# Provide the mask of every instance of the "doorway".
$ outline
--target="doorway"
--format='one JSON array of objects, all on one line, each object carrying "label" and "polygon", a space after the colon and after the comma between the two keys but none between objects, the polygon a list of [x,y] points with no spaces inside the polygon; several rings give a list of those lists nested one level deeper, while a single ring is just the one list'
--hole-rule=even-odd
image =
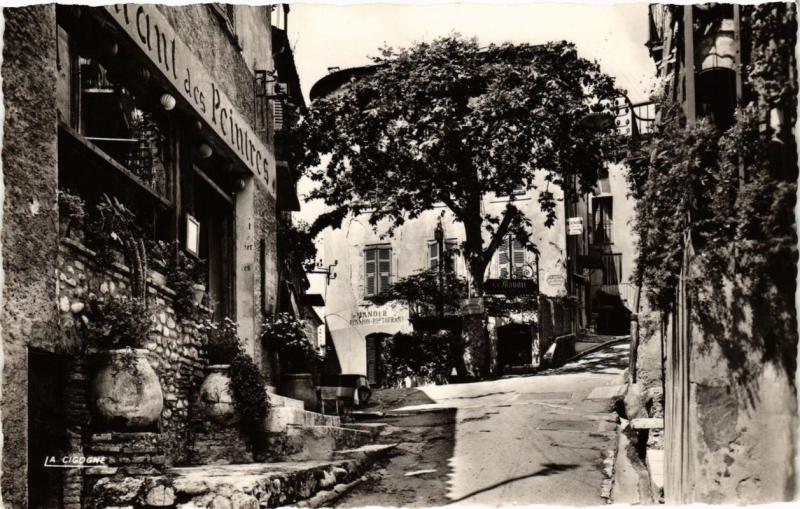
[{"label": "doorway", "polygon": [[60,461],[67,451],[65,392],[68,380],[69,359],[65,356],[36,350],[29,350],[28,409],[28,479],[29,509],[59,509],[63,507],[63,468],[45,467],[45,458],[52,455]]},{"label": "doorway", "polygon": [[498,347],[498,365],[501,370],[507,367],[528,365],[532,364],[533,336],[531,325],[526,324],[508,324],[497,329]]},{"label": "doorway", "polygon": [[386,334],[377,333],[366,336],[367,375],[370,386],[377,387],[381,385],[383,377],[383,368],[381,359],[383,343],[384,339],[389,336]]}]

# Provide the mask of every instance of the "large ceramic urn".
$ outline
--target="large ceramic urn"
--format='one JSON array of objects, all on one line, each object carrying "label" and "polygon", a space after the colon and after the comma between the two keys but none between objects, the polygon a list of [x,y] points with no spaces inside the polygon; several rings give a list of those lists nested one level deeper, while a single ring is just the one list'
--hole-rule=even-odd
[{"label": "large ceramic urn", "polygon": [[116,349],[98,354],[98,368],[92,381],[91,390],[92,398],[98,419],[103,427],[114,430],[125,431],[153,429],[157,426],[164,404],[162,390],[158,376],[148,360],[150,353],[147,349]]},{"label": "large ceramic urn", "polygon": [[199,395],[200,403],[205,415],[209,420],[218,424],[228,426],[236,423],[241,419],[235,408],[231,388],[231,380],[229,372],[230,366],[226,364],[206,366],[206,376],[200,388]]},{"label": "large ceramic urn", "polygon": [[287,397],[303,401],[305,410],[316,411],[318,400],[312,374],[308,373],[294,373],[282,375],[280,390],[280,394]]}]

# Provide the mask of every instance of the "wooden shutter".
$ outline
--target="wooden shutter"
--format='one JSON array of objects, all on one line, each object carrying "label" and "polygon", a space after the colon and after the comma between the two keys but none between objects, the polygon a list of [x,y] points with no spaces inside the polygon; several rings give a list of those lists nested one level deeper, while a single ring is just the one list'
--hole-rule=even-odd
[{"label": "wooden shutter", "polygon": [[525,255],[525,251],[524,247],[521,242],[516,239],[514,239],[512,243],[512,252],[513,273],[515,278],[524,277]]},{"label": "wooden shutter", "polygon": [[434,241],[435,242],[429,242],[429,269],[437,269],[438,267],[439,256],[438,247],[438,243]]},{"label": "wooden shutter", "polygon": [[388,289],[390,283],[391,271],[391,248],[383,248],[378,250],[379,255],[378,266],[378,274],[379,278],[378,283],[378,292]]},{"label": "wooden shutter", "polygon": [[376,294],[376,255],[377,251],[374,249],[365,250],[365,267],[366,295],[370,296]]},{"label": "wooden shutter", "polygon": [[498,249],[498,255],[500,272],[499,277],[502,278],[507,278],[510,276],[509,267],[509,263],[508,242],[506,237],[500,245]]},{"label": "wooden shutter", "polygon": [[272,105],[272,110],[273,126],[275,133],[283,130],[285,126],[284,123],[284,108],[285,106],[283,100],[278,99],[274,99],[271,101]]}]

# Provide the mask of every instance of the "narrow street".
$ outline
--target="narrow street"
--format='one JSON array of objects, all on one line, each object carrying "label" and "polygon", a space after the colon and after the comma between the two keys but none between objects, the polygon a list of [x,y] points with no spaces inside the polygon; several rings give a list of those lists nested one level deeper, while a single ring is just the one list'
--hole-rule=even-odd
[{"label": "narrow street", "polygon": [[612,446],[616,419],[612,412],[614,386],[622,383],[622,373],[627,363],[628,343],[620,343],[592,353],[549,374],[476,383],[425,387],[420,389],[378,391],[376,397],[389,410],[381,420],[389,425],[384,432],[385,440],[401,442],[398,451],[373,481],[363,484],[336,503],[340,507],[383,505],[420,507],[452,504],[497,506],[537,504],[602,505],[603,461]]}]

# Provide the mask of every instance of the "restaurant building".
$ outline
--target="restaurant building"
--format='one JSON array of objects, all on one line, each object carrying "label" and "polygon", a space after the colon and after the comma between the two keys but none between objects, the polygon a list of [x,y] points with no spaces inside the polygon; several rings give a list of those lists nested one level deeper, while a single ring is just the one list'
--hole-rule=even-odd
[{"label": "restaurant building", "polygon": [[[275,42],[286,38],[271,30],[280,17],[285,31],[287,9],[265,6],[214,4],[175,6],[119,4],[98,8],[49,4],[6,10],[2,69],[5,115],[2,162],[5,187],[2,256],[5,277],[3,289],[2,498],[10,507],[81,507],[87,483],[112,471],[42,467],[45,456],[76,457],[106,454],[119,463],[137,463],[144,471],[186,462],[191,454],[190,405],[206,364],[194,321],[176,315],[175,296],[150,246],[176,242],[188,257],[204,261],[202,305],[214,319],[235,319],[246,350],[269,378],[274,369],[258,338],[261,318],[279,306],[279,262],[276,238],[278,216],[296,207],[295,182],[288,164],[276,159],[273,112],[289,95],[276,87]],[[85,345],[75,325],[90,294],[127,293],[134,267],[119,262],[101,263],[86,234],[69,225],[80,213],[65,216],[64,196],[82,204],[88,217],[102,203],[118,202],[130,211],[151,265],[143,276],[155,327],[146,345],[163,391],[163,408],[156,428],[135,439],[96,433],[87,401],[91,368]],[[283,74],[291,70],[283,53]]]}]

